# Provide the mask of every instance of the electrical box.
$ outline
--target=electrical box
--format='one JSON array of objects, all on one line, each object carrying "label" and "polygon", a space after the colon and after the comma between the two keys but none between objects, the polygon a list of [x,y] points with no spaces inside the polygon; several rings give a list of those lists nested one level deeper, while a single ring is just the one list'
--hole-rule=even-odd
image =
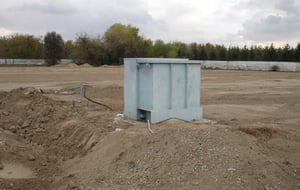
[{"label": "electrical box", "polygon": [[168,119],[175,118],[189,121],[202,119],[202,109],[200,105],[200,78],[201,62],[187,59],[173,59],[151,58],[124,58],[124,114],[129,118],[137,120],[150,120],[151,123],[157,123]]}]

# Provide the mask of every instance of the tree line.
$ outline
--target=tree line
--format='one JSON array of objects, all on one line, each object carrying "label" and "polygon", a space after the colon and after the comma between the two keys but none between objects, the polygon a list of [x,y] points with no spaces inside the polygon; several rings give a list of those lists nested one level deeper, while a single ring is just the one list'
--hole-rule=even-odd
[{"label": "tree line", "polygon": [[86,34],[81,34],[73,41],[64,41],[61,36],[55,32],[48,32],[44,38],[31,35],[26,35],[18,34],[7,37],[0,37],[0,59],[8,58],[15,59],[45,59],[49,65],[56,64],[61,58],[71,59],[78,64],[88,63],[95,66],[106,64],[122,64],[123,57],[150,57],[173,58],[187,58],[195,60],[217,60],[250,61],[295,61],[300,62],[300,42],[296,47],[292,47],[288,44],[282,47],[275,48],[273,44],[264,47],[256,45],[248,47],[248,46],[241,47],[235,46],[226,47],[223,45],[217,45],[209,43],[204,44],[198,43],[169,42],[167,43],[161,40],[152,41],[139,34],[139,29],[131,25],[124,25],[117,22],[107,29],[103,36],[92,37]]}]

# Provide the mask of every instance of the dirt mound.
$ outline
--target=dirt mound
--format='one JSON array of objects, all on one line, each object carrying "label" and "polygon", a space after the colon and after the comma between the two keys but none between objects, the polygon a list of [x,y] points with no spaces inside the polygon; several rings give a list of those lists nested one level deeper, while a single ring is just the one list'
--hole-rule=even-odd
[{"label": "dirt mound", "polygon": [[[41,189],[41,185],[36,185],[33,181],[40,179],[48,178],[53,175],[57,175],[61,172],[58,166],[63,162],[76,156],[80,156],[84,155],[90,151],[92,147],[96,144],[99,138],[106,133],[114,130],[111,120],[112,115],[106,110],[92,105],[87,109],[84,104],[78,104],[74,107],[71,102],[54,100],[46,96],[40,91],[33,88],[21,88],[6,92],[0,92],[0,112],[1,118],[0,122],[1,130],[4,130],[3,135],[3,143],[1,137],[0,162],[4,163],[13,161],[19,162],[32,168],[37,175],[37,179],[28,179],[26,183],[31,184],[31,182],[35,185],[30,189]],[[43,189],[48,189],[51,180],[46,180],[43,184]],[[99,114],[92,116],[88,116],[95,110],[99,110]],[[0,189],[6,187],[5,183],[1,187],[1,177],[0,179]],[[22,181],[18,181],[19,186],[24,185]],[[4,169],[8,169],[6,165],[2,164]]]},{"label": "dirt mound", "polygon": [[[86,189],[201,189],[219,188],[226,189],[242,189],[248,187],[256,189],[264,188],[277,189],[284,187],[288,187],[292,189],[296,187],[295,179],[289,179],[285,172],[289,173],[289,175],[295,175],[291,165],[287,165],[286,161],[278,159],[272,155],[270,155],[264,145],[258,144],[256,140],[252,138],[248,138],[245,134],[226,126],[218,125],[209,125],[176,121],[177,122],[169,122],[154,126],[154,134],[149,133],[145,123],[139,123],[120,132],[113,132],[108,135],[94,147],[92,152],[83,157],[72,159],[65,163],[63,167],[76,183],[76,186],[82,186]],[[265,169],[270,170],[275,173],[265,173]],[[279,180],[281,184],[275,183]]]},{"label": "dirt mound", "polygon": [[70,63],[66,64],[57,64],[51,67],[60,67],[73,68],[78,68],[79,65],[78,65],[74,63]]},{"label": "dirt mound", "polygon": [[83,68],[91,68],[95,67],[87,63],[81,65],[77,65]]}]

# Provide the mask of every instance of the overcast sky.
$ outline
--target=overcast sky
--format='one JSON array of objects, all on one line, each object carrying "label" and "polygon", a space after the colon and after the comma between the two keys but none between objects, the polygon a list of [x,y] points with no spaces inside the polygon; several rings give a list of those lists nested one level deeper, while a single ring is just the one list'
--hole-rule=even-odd
[{"label": "overcast sky", "polygon": [[204,43],[208,42],[217,44],[234,45],[268,44],[272,42],[276,45],[281,45],[287,43],[294,46],[298,42],[300,42],[300,0],[185,0],[187,1],[179,0],[0,0],[0,36],[9,35],[14,33],[29,34],[40,36],[49,31],[55,31],[61,34],[65,40],[74,40],[79,33],[87,33],[91,35],[102,34],[114,23],[130,24],[139,28],[142,35],[153,40],[161,39],[167,42],[172,41],[179,41]]}]

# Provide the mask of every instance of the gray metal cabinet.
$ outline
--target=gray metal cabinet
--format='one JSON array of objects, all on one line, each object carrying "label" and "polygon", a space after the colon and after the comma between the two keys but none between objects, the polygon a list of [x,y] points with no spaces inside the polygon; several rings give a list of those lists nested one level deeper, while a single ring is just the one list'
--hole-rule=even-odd
[{"label": "gray metal cabinet", "polygon": [[200,73],[201,65],[200,61],[196,61],[185,59],[172,59],[150,58],[124,58],[124,113],[127,117],[138,120],[146,119],[151,121],[151,123],[155,123],[166,120],[171,118],[175,118],[189,121],[202,119],[202,109],[200,105]]}]

